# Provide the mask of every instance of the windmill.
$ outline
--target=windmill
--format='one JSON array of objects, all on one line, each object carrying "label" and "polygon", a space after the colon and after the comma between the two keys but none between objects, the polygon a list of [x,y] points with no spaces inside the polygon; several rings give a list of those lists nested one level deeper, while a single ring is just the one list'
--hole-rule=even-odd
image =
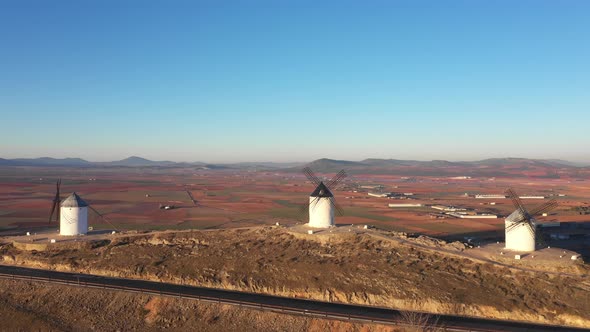
[{"label": "windmill", "polygon": [[59,223],[60,229],[60,235],[72,236],[75,235],[83,235],[87,234],[88,228],[88,208],[94,212],[102,219],[110,225],[116,230],[118,230],[116,226],[102,214],[89,204],[86,202],[75,192],[62,201],[60,195],[61,183],[61,179],[59,179],[56,184],[56,193],[52,203],[52,207],[49,218],[49,224],[51,224],[54,213],[56,213],[56,223]]},{"label": "windmill", "polygon": [[309,214],[309,226],[316,228],[326,228],[334,226],[334,210],[339,215],[343,215],[343,210],[336,202],[332,190],[342,180],[347,176],[346,172],[342,170],[338,173],[329,181],[325,183],[318,178],[308,166],[302,170],[306,177],[317,187],[311,194],[308,202],[302,208],[302,214]]},{"label": "windmill", "polygon": [[536,221],[534,217],[557,207],[558,203],[553,199],[529,211],[525,209],[520,198],[516,192],[511,188],[506,191],[507,198],[510,198],[516,209],[516,210],[505,219],[505,235],[506,249],[516,251],[531,252],[536,250],[537,244],[543,244],[543,240],[536,228]]}]

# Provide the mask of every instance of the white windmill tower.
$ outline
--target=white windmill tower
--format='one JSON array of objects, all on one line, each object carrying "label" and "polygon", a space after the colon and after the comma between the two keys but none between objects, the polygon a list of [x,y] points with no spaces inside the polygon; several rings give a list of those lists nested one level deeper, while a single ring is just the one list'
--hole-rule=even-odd
[{"label": "white windmill tower", "polygon": [[334,218],[335,211],[340,215],[342,215],[342,209],[335,201],[331,188],[333,188],[343,179],[347,176],[346,172],[341,171],[332,179],[326,183],[322,181],[312,172],[310,168],[306,167],[303,172],[312,183],[316,185],[316,189],[311,194],[309,198],[309,202],[303,206],[304,212],[309,214],[309,221],[308,226],[316,228],[328,228],[335,225]]},{"label": "white windmill tower", "polygon": [[557,207],[557,202],[553,200],[539,206],[530,212],[525,209],[517,193],[512,189],[508,189],[506,193],[517,209],[505,219],[505,246],[507,250],[526,252],[531,252],[536,250],[536,244],[544,242],[542,237],[538,235],[536,224],[535,216],[553,209]]},{"label": "white windmill tower", "polygon": [[88,204],[83,200],[74,192],[60,204],[60,235],[72,236],[79,235],[86,235],[88,231]]}]

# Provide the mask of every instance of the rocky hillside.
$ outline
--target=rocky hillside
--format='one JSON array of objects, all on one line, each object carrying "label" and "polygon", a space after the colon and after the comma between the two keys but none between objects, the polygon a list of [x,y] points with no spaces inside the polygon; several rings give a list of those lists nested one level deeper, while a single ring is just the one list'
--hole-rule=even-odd
[{"label": "rocky hillside", "polygon": [[0,247],[0,255],[5,263],[95,274],[154,280],[332,301],[383,306],[401,309],[488,317],[590,327],[590,283],[587,278],[588,268],[585,264],[577,267],[578,272],[567,275],[519,271],[500,266],[475,261],[452,254],[423,249],[388,239],[389,233],[382,233],[379,237],[371,234],[338,234],[323,236],[291,233],[283,228],[264,228],[178,232],[122,236],[72,247],[55,247],[42,251],[21,250],[10,244]]}]

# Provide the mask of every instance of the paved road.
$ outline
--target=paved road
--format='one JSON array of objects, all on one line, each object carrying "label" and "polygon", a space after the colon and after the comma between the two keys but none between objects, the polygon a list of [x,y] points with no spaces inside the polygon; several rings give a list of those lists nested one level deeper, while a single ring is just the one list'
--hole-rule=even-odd
[{"label": "paved road", "polygon": [[[384,308],[342,304],[281,297],[241,292],[147,281],[106,277],[82,274],[60,272],[19,267],[0,265],[0,277],[83,286],[133,292],[137,292],[195,299],[206,301],[217,302],[279,312],[299,314],[363,322],[376,322],[388,324],[399,324],[404,322],[399,311]],[[484,319],[442,315],[438,317],[438,325],[445,327],[450,331],[590,331],[590,329],[581,329]]]}]

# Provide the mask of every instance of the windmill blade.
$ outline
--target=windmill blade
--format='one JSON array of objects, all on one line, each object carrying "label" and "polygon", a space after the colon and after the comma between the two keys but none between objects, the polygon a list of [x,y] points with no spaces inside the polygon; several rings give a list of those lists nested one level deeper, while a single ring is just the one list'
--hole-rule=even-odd
[{"label": "windmill blade", "polygon": [[515,207],[519,210],[524,219],[530,219],[530,216],[524,207],[520,198],[516,192],[511,188],[510,188],[505,191],[509,199],[510,198]]},{"label": "windmill blade", "polygon": [[110,225],[117,231],[119,231],[119,229],[103,215],[90,205],[88,203],[88,207],[93,211],[106,222]]},{"label": "windmill blade", "polygon": [[522,214],[521,211],[517,210],[515,211],[519,213],[518,214],[517,219],[511,220],[511,223],[516,224],[518,224],[526,221],[527,220],[525,215]]},{"label": "windmill blade", "polygon": [[525,222],[526,224],[525,226],[531,235],[535,236],[536,234],[536,229],[535,225],[532,221],[528,220]]},{"label": "windmill blade", "polygon": [[305,167],[303,170],[304,175],[308,178],[307,179],[317,186],[318,185],[322,182],[313,172],[309,167]]},{"label": "windmill blade", "polygon": [[57,210],[57,215],[56,222],[60,223],[61,216],[60,202],[61,203],[60,191],[62,179],[60,178],[57,183],[56,188],[57,186],[56,197],[56,201],[55,205]]},{"label": "windmill blade", "polygon": [[301,206],[298,210],[298,214],[297,219],[305,221],[305,220],[309,218],[309,203],[308,203],[301,205]]},{"label": "windmill blade", "polygon": [[52,205],[52,206],[48,222],[50,225],[53,217],[53,214],[57,211],[56,215],[58,223],[60,219],[60,211],[59,207],[60,199],[60,191],[61,179],[58,179],[57,183],[56,181],[56,193],[53,200]]},{"label": "windmill blade", "polygon": [[520,226],[525,222],[526,222],[525,219],[521,219],[523,220],[517,222],[513,222],[512,224],[507,227],[506,226],[506,231],[509,232],[515,229]]},{"label": "windmill blade", "polygon": [[337,212],[339,216],[343,216],[344,212],[341,206],[335,201],[334,197],[330,197],[330,202]]},{"label": "windmill blade", "polygon": [[548,246],[543,237],[543,235],[541,231],[537,228],[535,232],[535,240],[537,247],[541,248],[545,248]]},{"label": "windmill blade", "polygon": [[310,206],[315,206],[319,201],[320,197],[315,197],[311,202],[307,202],[301,205],[301,207],[299,209],[298,219],[303,220],[305,220],[309,218],[309,210]]},{"label": "windmill blade", "polygon": [[319,197],[314,197],[314,199],[307,205],[313,209],[319,202],[321,198],[321,197],[317,196]]},{"label": "windmill blade", "polygon": [[[57,205],[56,202],[55,197],[52,203],[52,207],[49,218],[48,222],[50,225],[53,217],[54,211],[55,213],[56,205]],[[58,220],[59,222],[59,217]]]},{"label": "windmill blade", "polygon": [[325,184],[328,188],[329,189],[331,190],[337,186],[340,181],[346,177],[347,177],[347,173],[343,170],[342,170],[333,177],[329,182]]},{"label": "windmill blade", "polygon": [[190,191],[187,189],[186,188],[186,192],[191,200],[195,206],[198,206],[198,203],[197,202]]},{"label": "windmill blade", "polygon": [[541,214],[552,210],[556,208],[558,205],[557,201],[554,199],[551,200],[531,210],[530,215],[533,216]]}]

